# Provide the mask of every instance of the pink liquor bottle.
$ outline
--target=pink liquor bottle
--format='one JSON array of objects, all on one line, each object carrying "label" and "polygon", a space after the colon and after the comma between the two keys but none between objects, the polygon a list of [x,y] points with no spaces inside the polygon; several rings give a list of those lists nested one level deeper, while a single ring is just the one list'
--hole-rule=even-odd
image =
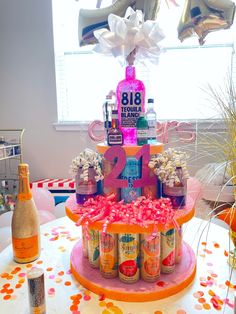
[{"label": "pink liquor bottle", "polygon": [[118,116],[120,128],[123,134],[124,141],[124,145],[137,145],[137,138],[136,123],[139,116],[141,112],[145,112],[145,87],[142,81],[136,79],[135,74],[135,67],[129,64],[126,68],[126,78],[119,82],[116,90],[117,102]]}]

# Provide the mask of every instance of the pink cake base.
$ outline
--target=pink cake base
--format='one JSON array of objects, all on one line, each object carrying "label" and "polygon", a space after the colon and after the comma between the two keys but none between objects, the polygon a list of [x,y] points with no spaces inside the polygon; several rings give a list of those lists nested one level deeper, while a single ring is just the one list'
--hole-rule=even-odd
[{"label": "pink cake base", "polygon": [[196,261],[194,252],[187,243],[183,242],[183,258],[181,263],[176,265],[175,271],[170,274],[161,274],[160,278],[155,283],[148,283],[140,279],[137,283],[130,284],[126,284],[120,281],[119,278],[111,279],[106,279],[102,277],[98,269],[93,269],[89,264],[88,259],[83,256],[82,247],[82,241],[79,241],[74,247],[71,254],[71,270],[76,279],[86,288],[95,293],[111,299],[124,301],[135,302],[151,301],[161,299],[177,293],[184,289],[193,281],[196,271]]}]

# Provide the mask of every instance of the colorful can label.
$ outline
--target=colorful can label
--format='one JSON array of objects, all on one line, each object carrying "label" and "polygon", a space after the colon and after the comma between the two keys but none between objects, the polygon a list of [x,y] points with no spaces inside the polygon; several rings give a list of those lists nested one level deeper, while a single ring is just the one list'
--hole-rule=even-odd
[{"label": "colorful can label", "polygon": [[177,263],[177,264],[181,262],[182,258],[182,252],[183,236],[183,232],[182,227],[181,225],[179,230],[176,230],[175,235],[175,263]]},{"label": "colorful can label", "polygon": [[88,180],[86,181],[82,178],[80,176],[82,172],[82,169],[79,169],[77,174],[75,178],[76,186],[76,199],[78,204],[82,204],[90,198],[95,196],[97,192],[97,183],[95,179],[95,171],[93,168],[89,168],[88,171]]},{"label": "colorful can label", "polygon": [[154,236],[151,235],[153,234],[141,234],[141,277],[144,281],[153,282],[157,280],[157,279],[160,275],[160,242],[161,242],[160,238],[160,234],[159,232]]},{"label": "colorful can label", "polygon": [[161,272],[164,273],[170,273],[174,271],[175,267],[175,229],[170,229],[170,230],[163,232],[161,232]]},{"label": "colorful can label", "polygon": [[126,188],[121,188],[121,199],[128,203],[132,202],[132,201],[137,199],[137,197],[141,196],[141,188],[134,188],[133,185],[134,180],[142,178],[141,177],[141,162],[135,158],[129,157],[126,161],[126,165],[124,169],[121,174],[121,179],[124,179],[128,181],[128,187]]},{"label": "colorful can label", "polygon": [[[120,189],[111,186],[105,187],[103,181],[103,194],[104,196],[108,196],[112,194],[116,195],[114,200],[118,202],[119,200],[120,202]],[[102,169],[104,177],[106,177],[112,170],[115,165],[115,162],[112,162],[104,158],[102,160]]]},{"label": "colorful can label", "polygon": [[114,278],[118,276],[118,254],[117,250],[118,250],[117,238],[117,234],[100,232],[100,272],[103,277],[108,278]]},{"label": "colorful can label", "polygon": [[83,253],[84,257],[88,258],[88,241],[86,233],[86,227],[84,226],[82,226],[82,237]]},{"label": "colorful can label", "polygon": [[139,280],[140,270],[139,261],[140,257],[139,242],[139,234],[119,234],[118,237],[118,243],[119,275],[120,280],[125,283],[133,283],[138,281]]},{"label": "colorful can label", "polygon": [[88,248],[88,257],[91,267],[95,268],[99,268],[100,261],[99,242],[99,231],[93,229],[89,229],[89,233]]}]

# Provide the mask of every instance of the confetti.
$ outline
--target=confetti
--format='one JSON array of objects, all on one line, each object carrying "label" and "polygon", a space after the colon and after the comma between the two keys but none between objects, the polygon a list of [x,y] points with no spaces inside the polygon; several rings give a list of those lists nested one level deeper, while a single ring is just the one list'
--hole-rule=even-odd
[{"label": "confetti", "polygon": [[187,314],[185,310],[179,309],[181,310],[177,310],[176,314]]},{"label": "confetti", "polygon": [[[55,279],[56,284],[57,283],[58,283],[62,282],[62,279],[58,277]],[[64,285],[70,285],[68,284],[64,283],[66,284]]]},{"label": "confetti", "polygon": [[204,303],[203,306],[204,309],[208,310],[212,309],[211,308],[210,304],[206,303]]},{"label": "confetti", "polygon": [[5,300],[9,300],[11,297],[11,295],[6,295],[2,298]]},{"label": "confetti", "polygon": [[197,310],[202,310],[202,305],[198,304],[197,304],[193,307]]},{"label": "confetti", "polygon": [[214,245],[215,248],[220,248],[220,245],[219,244],[215,242]]},{"label": "confetti", "polygon": [[45,270],[49,272],[53,270],[53,268],[51,267],[49,267]]},{"label": "confetti", "polygon": [[91,296],[89,295],[84,295],[84,299],[85,301],[89,301],[91,298]]},{"label": "confetti", "polygon": [[51,275],[50,274],[49,279],[54,279],[55,277],[55,275]]},{"label": "confetti", "polygon": [[198,291],[194,293],[193,296],[198,299],[204,295],[204,292],[200,291]]},{"label": "confetti", "polygon": [[105,301],[101,301],[100,303],[99,301],[99,306],[102,307],[106,306],[106,302]]},{"label": "confetti", "polygon": [[26,275],[26,273],[21,273],[17,276],[21,277],[25,277]]},{"label": "confetti", "polygon": [[53,288],[49,288],[48,291],[48,295],[50,296],[54,296],[55,294],[55,289]]},{"label": "confetti", "polygon": [[63,284],[66,286],[70,286],[71,284],[71,282],[69,281],[67,281]]},{"label": "confetti", "polygon": [[206,303],[206,299],[204,298],[199,298],[198,301],[200,303]]},{"label": "confetti", "polygon": [[60,276],[63,276],[64,275],[64,271],[62,271],[58,272],[59,277]]}]

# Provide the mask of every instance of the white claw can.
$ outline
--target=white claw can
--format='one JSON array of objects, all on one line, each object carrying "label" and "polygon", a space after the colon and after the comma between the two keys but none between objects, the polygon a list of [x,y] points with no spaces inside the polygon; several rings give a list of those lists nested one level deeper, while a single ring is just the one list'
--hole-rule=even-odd
[{"label": "white claw can", "polygon": [[93,229],[89,229],[88,249],[88,256],[89,264],[90,264],[92,268],[99,268],[100,259],[99,244],[99,231]]},{"label": "white claw can", "polygon": [[149,282],[153,282],[157,280],[160,275],[160,247],[161,245],[160,234],[158,231],[158,233],[154,235],[150,234],[141,234],[141,278],[145,281]]},{"label": "white claw can", "polygon": [[111,233],[106,233],[100,232],[100,271],[101,275],[105,278],[114,278],[118,276],[118,256],[117,249],[118,251],[117,238],[117,234]]},{"label": "white claw can", "polygon": [[88,241],[86,233],[86,227],[84,226],[82,226],[82,237],[83,253],[84,257],[88,258]]},{"label": "white claw can", "polygon": [[122,233],[118,235],[118,255],[119,273],[119,277],[122,282],[127,283],[133,283],[138,281],[139,280],[140,272],[140,265],[139,259],[140,261],[139,239],[139,234],[133,234],[131,233],[129,234]]},{"label": "white claw can", "polygon": [[183,233],[182,226],[180,226],[179,230],[176,230],[175,235],[175,263],[177,264],[181,262],[182,258],[182,251],[183,237]]},{"label": "white claw can", "polygon": [[170,229],[167,231],[161,232],[161,272],[164,273],[170,273],[174,271],[175,267],[175,229]]}]

